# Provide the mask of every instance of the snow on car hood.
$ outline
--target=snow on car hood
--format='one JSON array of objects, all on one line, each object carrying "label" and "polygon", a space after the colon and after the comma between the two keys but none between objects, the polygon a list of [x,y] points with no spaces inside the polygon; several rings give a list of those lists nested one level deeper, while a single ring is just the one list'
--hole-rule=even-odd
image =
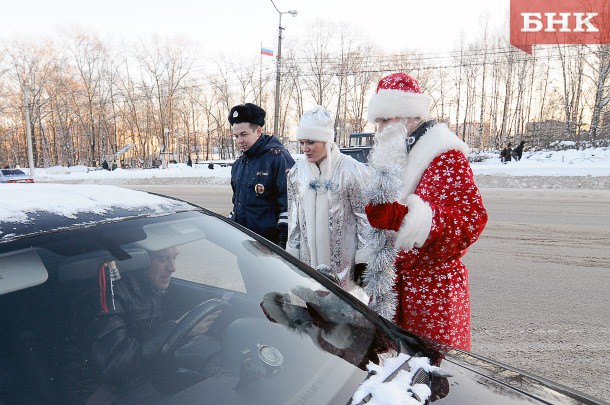
[{"label": "snow on car hood", "polygon": [[130,216],[164,214],[172,212],[195,209],[190,205],[184,202],[133,190],[113,186],[93,185],[35,184],[8,184],[2,186],[2,197],[0,201],[0,240],[5,240],[10,232],[5,224],[30,224],[34,222],[43,214],[51,215],[58,218],[74,219],[77,224],[79,218],[89,215],[97,215],[98,219],[111,218],[119,211],[121,216]]},{"label": "snow on car hood", "polygon": [[[378,365],[371,362],[366,366],[369,371],[369,378],[362,383],[352,398],[352,404],[359,404],[366,399],[366,403],[370,405],[400,404],[417,405],[425,405],[431,394],[430,388],[425,384],[415,383],[414,378],[415,374],[421,369],[427,372],[439,375],[446,375],[443,370],[438,367],[430,365],[430,359],[426,357],[411,357],[401,352],[397,357],[386,358]],[[407,370],[401,369],[406,363],[409,365]],[[390,378],[392,374],[400,369],[394,378]]]}]

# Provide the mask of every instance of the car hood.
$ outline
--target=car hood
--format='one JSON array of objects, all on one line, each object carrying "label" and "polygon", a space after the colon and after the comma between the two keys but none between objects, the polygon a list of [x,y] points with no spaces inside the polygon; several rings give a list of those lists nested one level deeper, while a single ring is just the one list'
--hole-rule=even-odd
[{"label": "car hood", "polygon": [[562,385],[537,377],[486,358],[459,350],[452,350],[447,353],[440,366],[443,371],[452,375],[446,380],[437,377],[433,378],[433,396],[438,397],[434,404],[492,404],[496,403],[509,404],[523,404],[524,402],[552,404],[600,404],[600,401]]}]

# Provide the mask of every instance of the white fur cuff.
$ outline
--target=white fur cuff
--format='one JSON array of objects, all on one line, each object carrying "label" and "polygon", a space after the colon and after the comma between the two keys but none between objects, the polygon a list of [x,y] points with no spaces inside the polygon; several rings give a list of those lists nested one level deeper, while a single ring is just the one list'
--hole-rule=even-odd
[{"label": "white fur cuff", "polygon": [[406,200],[406,204],[409,210],[407,214],[404,218],[397,234],[395,245],[397,249],[408,251],[415,247],[421,247],[427,239],[431,229],[432,223],[432,210],[428,203],[424,202],[417,194],[410,194]]}]

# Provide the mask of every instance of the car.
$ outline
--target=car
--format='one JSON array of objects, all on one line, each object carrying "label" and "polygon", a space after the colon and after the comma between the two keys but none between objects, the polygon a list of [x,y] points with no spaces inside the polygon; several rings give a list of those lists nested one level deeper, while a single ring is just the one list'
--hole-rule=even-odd
[{"label": "car", "polygon": [[[12,184],[0,204],[0,403],[75,404],[79,403],[154,404],[363,404],[367,403],[450,404],[592,404],[600,402],[582,393],[473,354],[443,346],[410,333],[376,314],[364,303],[277,246],[219,214],[177,199],[113,186],[44,184]],[[178,248],[174,273],[166,290],[154,292],[167,302],[169,334],[145,361],[133,368],[120,369],[125,381],[108,381],[92,361],[92,324],[123,305],[121,283],[134,277],[145,277],[157,252]],[[205,334],[191,337],[191,329],[212,315],[216,316]],[[140,336],[121,330],[130,346]],[[121,347],[107,347],[111,354]]]},{"label": "car", "polygon": [[340,152],[349,156],[360,162],[364,163],[368,163],[368,156],[373,147],[374,139],[374,133],[370,132],[364,132],[362,133],[354,133],[350,134],[349,142],[349,146],[347,147],[340,148]]},{"label": "car", "polygon": [[20,169],[13,168],[13,169],[8,168],[4,169],[0,169],[0,183],[32,183],[34,182],[33,178],[28,175]]},{"label": "car", "polygon": [[356,160],[363,163],[368,163],[368,156],[373,147],[347,147],[345,148],[340,148],[340,152],[346,155],[350,156]]}]

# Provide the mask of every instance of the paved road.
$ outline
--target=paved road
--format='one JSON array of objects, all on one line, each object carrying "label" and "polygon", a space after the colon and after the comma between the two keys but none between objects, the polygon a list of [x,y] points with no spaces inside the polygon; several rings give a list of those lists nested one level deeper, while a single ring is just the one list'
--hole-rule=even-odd
[{"label": "paved road", "polygon": [[[470,269],[472,313],[472,350],[478,353],[580,390],[610,402],[610,190],[543,190],[482,188],[482,192],[489,215],[489,222],[480,240],[470,250],[463,260]],[[199,204],[224,215],[230,212],[231,191],[229,186],[164,185],[160,186],[128,186],[137,189],[165,193]]]},{"label": "paved road", "polygon": [[223,215],[227,215],[231,212],[232,206],[231,199],[232,193],[230,185],[189,185],[178,184],[174,185],[122,185],[125,187],[145,191],[164,194],[173,196],[204,207],[212,211]]},{"label": "paved road", "polygon": [[481,189],[489,215],[489,222],[480,240],[473,246],[463,260],[470,270],[470,279],[472,310],[472,350],[606,400],[610,399],[610,191],[567,190]]}]

